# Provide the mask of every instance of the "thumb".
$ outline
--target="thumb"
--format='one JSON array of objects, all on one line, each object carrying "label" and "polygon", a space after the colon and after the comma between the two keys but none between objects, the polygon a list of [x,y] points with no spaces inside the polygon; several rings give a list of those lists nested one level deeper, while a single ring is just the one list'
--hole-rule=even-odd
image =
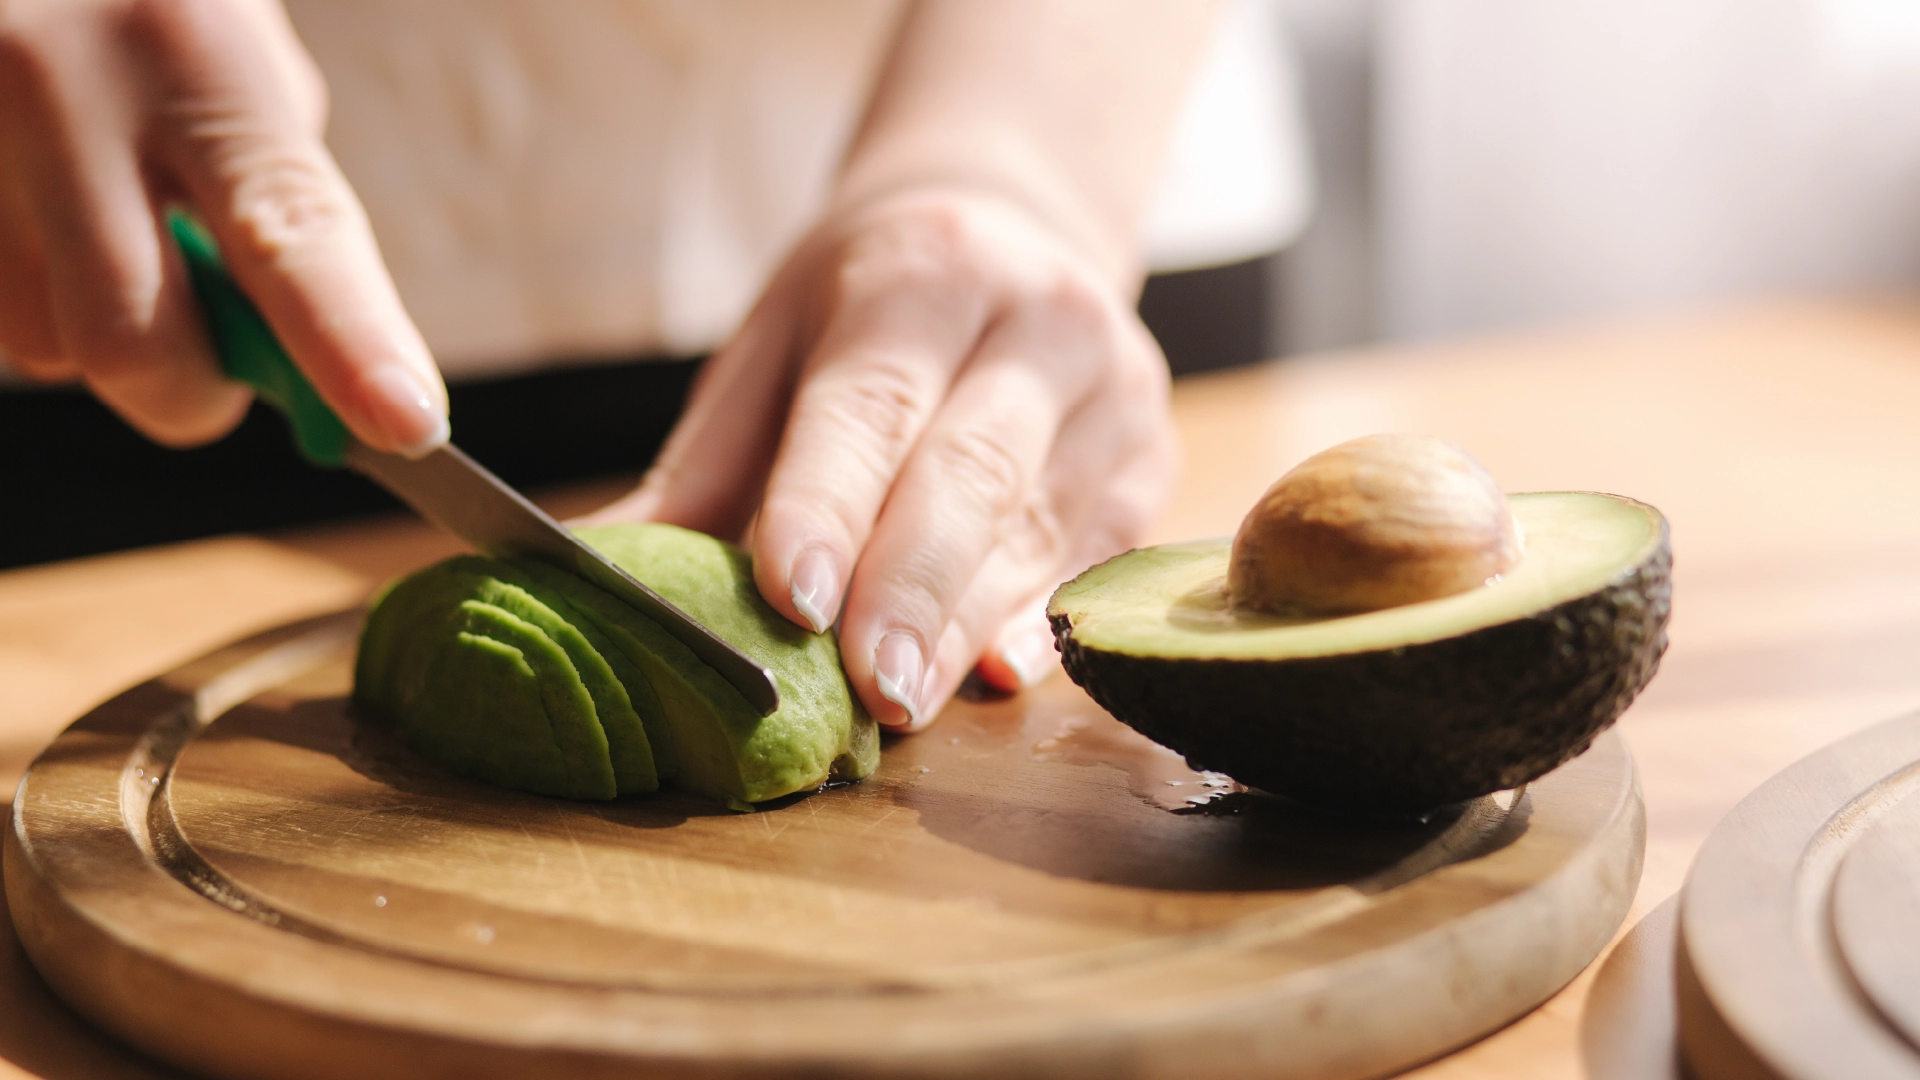
[{"label": "thumb", "polygon": [[158,154],[216,238],[233,274],[321,395],[362,442],[379,449],[418,456],[446,442],[446,391],[421,335],[407,316],[378,250],[363,208],[321,140],[309,73],[288,58],[305,59],[285,22],[223,18],[219,3],[145,5],[157,54],[167,59],[157,74],[169,107],[155,120]]}]

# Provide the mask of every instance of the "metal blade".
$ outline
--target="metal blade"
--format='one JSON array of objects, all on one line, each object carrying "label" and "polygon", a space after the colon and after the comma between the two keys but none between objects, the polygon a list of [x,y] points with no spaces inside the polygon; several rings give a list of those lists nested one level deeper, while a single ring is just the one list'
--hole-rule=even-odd
[{"label": "metal blade", "polygon": [[773,674],[600,554],[451,443],[416,461],[373,450],[354,440],[347,449],[346,463],[375,480],[433,523],[455,534],[482,553],[494,557],[533,556],[583,577],[654,620],[728,681],[763,716],[779,708],[779,692]]}]

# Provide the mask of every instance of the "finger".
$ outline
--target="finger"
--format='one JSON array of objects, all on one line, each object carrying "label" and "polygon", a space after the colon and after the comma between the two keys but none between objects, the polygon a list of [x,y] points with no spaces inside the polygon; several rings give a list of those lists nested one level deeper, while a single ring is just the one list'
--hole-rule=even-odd
[{"label": "finger", "polygon": [[25,199],[11,176],[0,175],[0,353],[14,372],[39,382],[77,379],[79,367],[61,352],[50,310],[50,300],[46,287],[46,269],[38,241],[32,236],[30,215],[26,212]]},{"label": "finger", "polygon": [[[959,613],[944,629],[935,647],[926,689],[927,706],[903,727],[907,731],[921,730],[933,723],[969,673],[981,667],[984,651],[995,638],[996,619],[1011,625],[1019,618],[1005,620],[1004,612],[1034,612],[1043,609],[1045,600],[1018,593],[1019,583],[1034,580],[1036,567],[1008,553],[996,552],[988,561],[959,606]],[[1049,669],[1038,665],[1031,681],[1007,685],[989,684],[1012,693],[1043,678]]]},{"label": "finger", "polygon": [[[995,332],[955,385],[949,400],[905,465],[855,570],[840,638],[848,672],[878,720],[899,725],[922,722],[939,698],[942,679],[957,674],[933,670],[934,651],[967,590],[995,552],[1043,572],[1057,563],[1066,533],[1056,504],[1038,484],[1074,388],[1056,369],[1029,361],[1016,350],[1035,342],[997,340],[1018,335]],[[1011,604],[1037,587],[1030,570],[1005,599]],[[988,632],[1007,614],[1003,609],[986,613]]]},{"label": "finger", "polygon": [[1010,692],[1038,683],[1058,669],[1059,658],[1044,608],[1057,585],[1091,565],[1137,545],[1164,506],[1178,473],[1178,444],[1167,407],[1168,385],[1165,364],[1151,338],[1131,319],[1122,319],[1111,337],[1116,347],[1095,390],[1063,421],[1047,463],[1040,497],[1050,509],[1055,529],[1042,528],[1048,517],[1030,510],[1001,541],[959,604],[937,650],[936,668],[948,677],[930,688],[936,709],[968,667],[977,670],[988,684]]},{"label": "finger", "polygon": [[[935,646],[918,715],[908,717],[907,730],[917,730],[931,722],[970,671],[979,670],[992,686],[1011,692],[1038,683],[1057,669],[1059,661],[1044,611],[1053,590],[1070,572],[1062,568],[1079,565],[1080,554],[1063,555],[1063,529],[1040,514],[1028,512],[987,557],[957,603]],[[1088,538],[1105,534],[1108,526],[1083,520],[1066,528],[1082,535],[1064,538],[1065,551],[1084,552]],[[1060,509],[1085,518],[1103,515],[1096,498],[1081,497]]]},{"label": "finger", "polygon": [[[6,98],[13,172],[38,235],[45,311],[53,329],[59,355],[78,366],[93,391],[138,430],[168,445],[189,445],[216,437],[238,421],[247,395],[221,378],[207,351],[177,266],[169,266],[135,152],[137,120],[122,106],[133,98],[132,74],[101,48],[103,37],[69,21],[52,28],[26,28],[0,68],[1,92]],[[39,333],[29,317],[10,321],[33,337]]]},{"label": "finger", "polygon": [[936,217],[896,223],[849,251],[838,275],[834,307],[801,376],[759,515],[754,538],[756,580],[766,600],[798,624],[823,631],[839,610],[849,577],[904,464],[939,409],[957,372],[980,343],[994,297],[979,272],[965,223]]},{"label": "finger", "polygon": [[1089,566],[1136,545],[1164,505],[1177,473],[1178,453],[1162,392],[1153,385],[1165,380],[1156,353],[1153,369],[1130,378],[1124,372],[1103,382],[1103,391],[1083,404],[1063,425],[1048,463],[1043,497],[1052,508],[1051,517],[1030,510],[1003,536],[959,603],[936,648],[935,671],[928,688],[928,711],[939,708],[969,670],[977,670],[991,686],[1010,692],[1038,683],[1058,669],[1059,657],[1044,610],[1057,585]]},{"label": "finger", "polygon": [[701,368],[676,426],[636,491],[583,518],[584,525],[659,520],[725,537],[741,536],[760,496],[777,445],[779,424],[791,391],[795,305],[786,282],[775,282],[732,339]]},{"label": "finger", "polygon": [[1003,692],[1012,693],[1042,682],[1059,668],[1059,656],[1045,611],[1052,589],[1047,589],[1045,594],[1028,599],[977,654],[978,658],[973,667],[988,685]]},{"label": "finger", "polygon": [[321,140],[315,104],[298,71],[288,71],[289,46],[264,32],[262,19],[231,19],[226,4],[186,3],[140,5],[129,29],[152,56],[165,58],[151,74],[169,107],[154,119],[157,151],[172,175],[184,185],[233,272],[320,394],[362,441],[373,447],[418,456],[447,440],[446,392],[423,339],[404,311],[361,206]]},{"label": "finger", "polygon": [[[1164,423],[1165,372],[1143,331],[1131,330],[1126,318],[1099,287],[1064,278],[1003,313],[954,389],[947,406],[902,471],[855,571],[840,637],[848,673],[878,719],[910,724],[932,706],[924,681],[929,654],[990,551],[1026,545],[1019,564],[1040,569],[1040,575],[1013,584],[1009,605],[1044,585],[1106,488],[1099,473],[1129,459],[1128,446]],[[1012,609],[985,612],[984,631],[995,631]]]},{"label": "finger", "polygon": [[[977,655],[976,670],[989,685],[1010,693],[1038,684],[1058,670],[1061,656],[1045,609],[1058,585],[1092,566],[1136,546],[1164,507],[1178,473],[1179,451],[1169,425],[1161,424],[1148,431],[1120,466],[1105,469],[1097,481],[1074,468],[1063,469],[1053,482],[1057,493],[1089,492],[1091,513],[1072,523],[1073,546],[1047,576],[1044,587],[1014,610]],[[1056,455],[1054,460],[1071,459],[1075,425],[1071,421],[1061,440],[1069,453]]]}]

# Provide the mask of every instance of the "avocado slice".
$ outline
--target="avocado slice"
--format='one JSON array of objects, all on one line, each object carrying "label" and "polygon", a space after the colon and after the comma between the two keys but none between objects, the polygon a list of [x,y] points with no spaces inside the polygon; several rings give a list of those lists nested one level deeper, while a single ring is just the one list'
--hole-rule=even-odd
[{"label": "avocado slice", "polygon": [[678,781],[681,787],[754,803],[832,780],[865,778],[878,766],[878,729],[847,685],[835,636],[801,629],[774,610],[759,593],[748,552],[704,534],[668,525],[587,527],[578,534],[610,559],[775,674],[782,705],[773,715],[761,718],[727,682],[653,622],[623,624],[653,635],[640,651],[668,676],[654,679],[663,697],[700,711],[697,722],[674,724],[672,737],[689,741],[678,753],[682,769],[696,770]]},{"label": "avocado slice", "polygon": [[878,762],[878,731],[846,684],[832,634],[811,634],[786,621],[758,595],[747,553],[716,539],[672,526],[648,524],[582,530],[581,536],[775,673],[783,707],[763,718],[721,677],[656,623],[585,580],[538,561],[462,556],[422,570],[389,587],[371,611],[356,660],[355,699],[391,721],[408,744],[448,770],[510,787],[567,797],[601,799],[653,790],[664,783],[731,802],[757,802],[872,773]]},{"label": "avocado slice", "polygon": [[454,560],[415,575],[389,591],[370,620],[356,667],[356,696],[376,711],[393,718],[403,739],[450,770],[510,787],[575,798],[611,798],[620,790],[599,712],[627,698],[601,665],[583,678],[576,661],[594,659],[555,641],[552,631],[565,629],[553,611],[525,592],[485,574],[480,560]]},{"label": "avocado slice", "polygon": [[1185,755],[1196,768],[1223,772],[1251,786],[1325,809],[1371,813],[1418,812],[1526,783],[1582,752],[1652,678],[1666,646],[1671,556],[1667,522],[1653,507],[1620,496],[1574,492],[1509,495],[1508,505],[1525,541],[1521,561],[1498,579],[1464,593],[1353,615],[1272,614],[1236,609],[1228,600],[1229,541],[1223,539],[1134,550],[1092,568],[1055,591],[1048,612],[1067,672],[1103,707],[1150,738]]}]

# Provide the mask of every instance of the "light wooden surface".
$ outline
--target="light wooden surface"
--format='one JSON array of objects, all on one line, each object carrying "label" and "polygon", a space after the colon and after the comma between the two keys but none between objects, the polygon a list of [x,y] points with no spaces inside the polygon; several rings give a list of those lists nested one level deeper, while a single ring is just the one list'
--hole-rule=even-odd
[{"label": "light wooden surface", "polygon": [[[1189,460],[1187,482],[1159,530],[1159,540],[1227,534],[1263,486],[1310,451],[1375,430],[1430,431],[1468,445],[1508,489],[1586,488],[1630,494],[1659,506],[1673,522],[1676,557],[1673,647],[1657,680],[1620,725],[1640,765],[1648,812],[1648,853],[1636,911],[1649,911],[1679,888],[1694,852],[1723,813],[1769,776],[1824,744],[1920,705],[1920,483],[1920,309],[1893,304],[1786,304],[1623,329],[1571,329],[1446,346],[1333,355],[1188,382],[1175,392]],[[353,603],[380,579],[448,550],[422,528],[382,523],[262,538],[233,538],[0,574],[0,758],[16,772],[60,727],[110,695],[247,632]],[[1662,1048],[1633,1042],[1671,1037],[1660,1009],[1660,936],[1633,932],[1616,962],[1596,966],[1542,1008],[1495,1035],[1416,1072],[1424,1080],[1550,1080],[1604,1074],[1609,1061],[1666,1061]],[[0,956],[0,1056],[23,1076],[141,1075],[139,1067],[59,1011],[10,950]]]},{"label": "light wooden surface", "polygon": [[[1834,876],[1830,900],[1835,939],[1845,965],[1878,1013],[1911,1045],[1920,1045],[1920,802],[1909,790],[1899,802],[1874,804],[1871,826],[1862,830]],[[1920,760],[1920,747],[1911,756],[1895,765],[1903,767]],[[1920,1076],[1920,1057],[1914,1057],[1914,1075]]]},{"label": "light wooden surface", "polygon": [[1920,842],[1920,712],[1884,722],[1809,756],[1770,779],[1725,817],[1701,848],[1680,898],[1678,1032],[1685,1059],[1699,1080],[1920,1080],[1920,1054],[1914,1043],[1920,950]]},{"label": "light wooden surface", "polygon": [[1200,813],[1186,804],[1207,779],[1100,711],[1064,679],[1007,702],[955,704],[936,735],[897,740],[868,780],[742,814],[681,794],[589,805],[514,793],[450,776],[412,756],[383,726],[355,722],[346,704],[356,612],[231,647],[115,697],[61,735],[20,785],[7,844],[7,895],[25,948],[66,1001],[155,1056],[226,1078],[633,1076],[1187,1077],[1199,1073],[1307,1080],[1362,1080],[1421,1062],[1506,1024],[1565,986],[1612,937],[1633,898],[1645,833],[1631,761],[1616,734],[1533,785],[1415,823],[1331,820],[1258,795],[1230,794]]}]

